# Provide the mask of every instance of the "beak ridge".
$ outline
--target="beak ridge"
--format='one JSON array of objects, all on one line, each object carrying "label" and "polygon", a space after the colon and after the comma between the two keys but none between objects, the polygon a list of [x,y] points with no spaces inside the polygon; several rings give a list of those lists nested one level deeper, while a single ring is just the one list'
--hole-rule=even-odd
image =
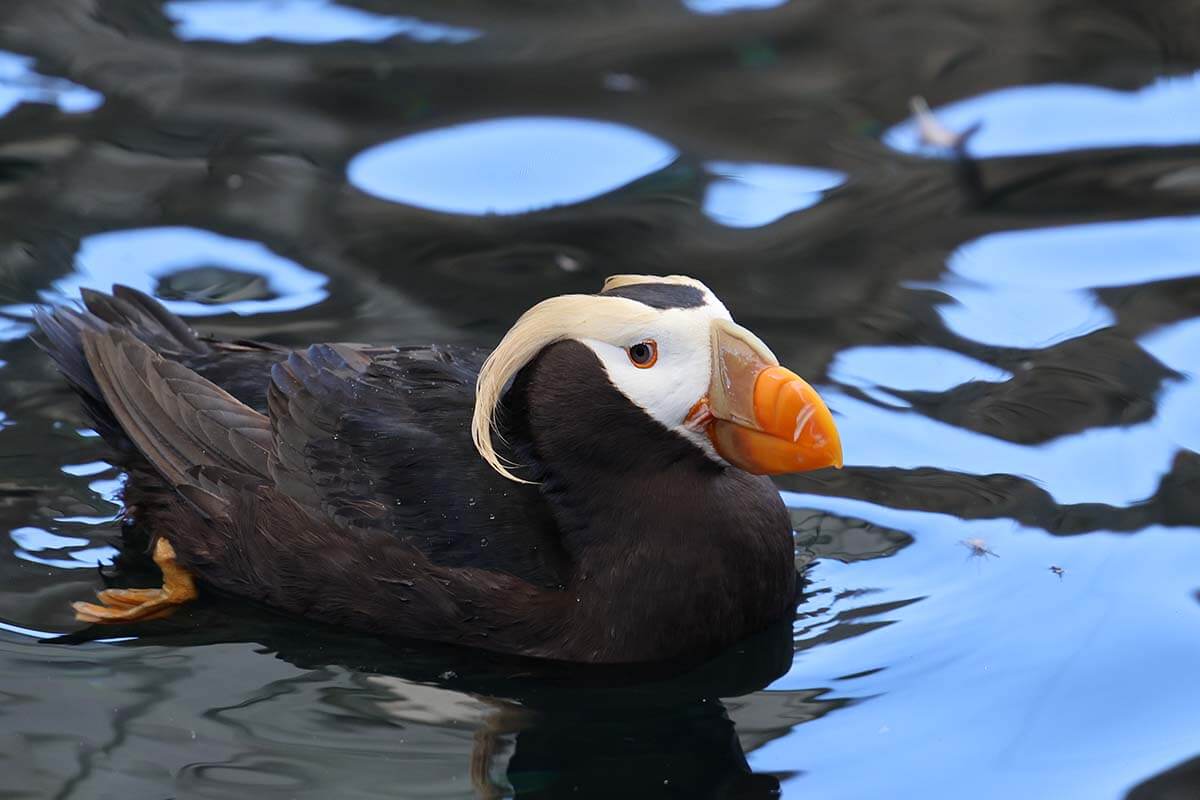
[{"label": "beak ridge", "polygon": [[708,427],[708,434],[719,454],[732,464],[755,474],[779,474],[812,470],[832,466],[840,468],[843,464],[840,437],[829,409],[814,389],[796,374],[779,365],[773,353],[752,333],[726,320],[718,320],[713,325],[713,369],[707,406],[715,420]]}]

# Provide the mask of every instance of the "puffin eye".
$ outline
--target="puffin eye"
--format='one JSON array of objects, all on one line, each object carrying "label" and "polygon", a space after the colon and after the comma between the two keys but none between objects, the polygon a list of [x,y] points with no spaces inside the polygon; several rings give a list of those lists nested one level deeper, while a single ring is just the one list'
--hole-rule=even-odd
[{"label": "puffin eye", "polygon": [[626,349],[630,360],[635,366],[643,369],[651,367],[656,363],[658,355],[657,345],[654,340],[647,340],[631,346]]}]

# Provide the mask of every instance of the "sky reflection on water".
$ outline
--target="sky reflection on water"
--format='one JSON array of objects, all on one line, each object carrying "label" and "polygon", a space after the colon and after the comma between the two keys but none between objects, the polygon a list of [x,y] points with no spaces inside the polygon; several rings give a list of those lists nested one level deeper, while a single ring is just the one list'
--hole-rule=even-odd
[{"label": "sky reflection on water", "polygon": [[678,156],[675,149],[661,140],[626,125],[585,119],[537,117],[517,117],[474,122],[418,133],[376,146],[356,156],[348,166],[348,180],[358,188],[385,199],[435,211],[469,215],[518,214],[585,201],[614,190],[665,167]]},{"label": "sky reflection on water", "polygon": [[[195,267],[221,267],[263,278],[275,296],[265,299],[236,300],[231,302],[203,302],[162,298],[165,305],[175,313],[191,316],[207,316],[228,313],[249,314],[294,311],[325,300],[327,278],[273,252],[260,243],[221,235],[209,231],[183,227],[162,227],[109,232],[86,237],[81,244],[76,259],[74,272],[54,282],[52,291],[43,293],[46,303],[78,298],[82,287],[108,292],[114,283],[121,283],[151,294],[155,293],[158,280]],[[32,314],[33,305],[4,307],[7,314]]]},{"label": "sky reflection on water", "polygon": [[[978,158],[1039,154],[1093,148],[1184,145],[1200,142],[1200,72],[1190,75],[1162,78],[1136,91],[1128,92],[1094,86],[1055,84],[1012,87],[989,92],[933,109],[939,121],[952,131],[962,131],[979,122],[982,128],[968,140],[967,152]],[[887,145],[907,153],[922,154],[935,152],[919,142],[916,121],[909,119],[889,129],[882,138]]]},{"label": "sky reflection on water", "polygon": [[1163,418],[1162,411],[1184,409],[1169,400],[1169,392],[1194,392],[1195,383],[1169,385],[1158,416],[1148,422],[1124,427],[1094,428],[1036,446],[1019,444],[964,429],[905,410],[890,410],[835,392],[825,397],[839,424],[847,465],[886,465],[908,469],[928,467],[977,475],[1006,474],[1024,477],[1045,490],[1060,504],[1105,503],[1118,507],[1136,504],[1151,497],[1180,447],[1174,433],[1184,421]]},{"label": "sky reflection on water", "polygon": [[220,41],[239,44],[259,39],[270,39],[301,44],[314,44],[347,41],[375,42],[399,35],[421,42],[458,44],[478,38],[483,32],[474,29],[453,26],[410,17],[383,15],[325,0],[169,0],[163,10],[176,24],[176,34],[182,39]]},{"label": "sky reflection on water", "polygon": [[[790,507],[823,509],[912,533],[917,541],[892,557],[847,565],[824,559],[809,573],[815,589],[835,592],[871,586],[873,604],[917,599],[913,604],[885,615],[896,622],[856,638],[800,652],[790,672],[772,687],[833,686],[836,694],[861,701],[803,727],[786,741],[772,743],[750,756],[754,768],[765,770],[804,769],[795,786],[797,793],[826,797],[957,796],[1007,798],[1033,791],[1042,796],[1102,797],[1195,753],[1195,664],[1200,655],[1200,607],[1194,596],[1198,583],[1194,565],[1200,561],[1200,528],[1151,528],[1134,535],[1097,532],[1082,538],[1057,537],[1004,520],[965,521],[945,515],[885,508],[861,501],[784,493]],[[966,538],[983,539],[997,556],[973,557],[959,543]],[[880,671],[842,683],[832,678],[873,669]],[[1053,564],[1066,570],[1060,579],[1048,569]],[[1149,725],[1156,731],[1152,741],[1144,736]]]},{"label": "sky reflection on water", "polygon": [[[680,154],[664,141],[631,127],[604,121],[566,118],[520,117],[473,122],[421,132],[377,145],[355,156],[347,168],[348,180],[357,187],[384,199],[435,211],[467,215],[520,214],[583,202],[610,193],[669,166]],[[740,228],[759,227],[818,203],[823,193],[843,183],[846,175],[833,170],[781,164],[721,161],[706,162],[705,168],[712,177],[703,197],[703,212],[719,224]]]},{"label": "sky reflection on water", "polygon": [[823,193],[843,183],[846,175],[833,170],[776,164],[733,162],[707,162],[706,169],[717,178],[707,188],[703,203],[705,213],[717,222],[732,227],[757,227],[771,223],[787,214],[813,206],[821,200]]},{"label": "sky reflection on water", "polygon": [[1001,382],[1012,378],[1011,372],[946,349],[923,346],[863,346],[844,350],[837,354],[829,369],[829,374],[832,379],[844,385],[857,387],[869,392],[879,391],[885,394],[883,401],[892,404],[907,404],[902,400],[886,392],[890,389],[912,391],[944,392],[971,381]]},{"label": "sky reflection on water", "polygon": [[90,112],[100,106],[105,99],[100,93],[63,79],[41,75],[33,69],[34,59],[21,55],[0,51],[0,116],[7,114],[21,102],[35,102],[55,104],[61,112],[74,114]]},{"label": "sky reflection on water", "polygon": [[696,13],[710,15],[731,13],[741,11],[750,11],[774,8],[785,4],[789,0],[682,0],[688,9]]},{"label": "sky reflection on water", "polygon": [[1200,274],[1200,264],[1194,256],[1200,239],[1200,216],[1090,224],[990,234],[962,246],[948,259],[946,278],[929,286],[949,294],[956,302],[938,307],[946,326],[962,337],[993,346],[1032,348],[1049,346],[1113,324],[1116,317],[1094,296],[1093,289],[1170,279]]},{"label": "sky reflection on water", "polygon": [[[1082,225],[991,234],[960,247],[947,261],[947,278],[927,285],[949,294],[956,301],[937,307],[949,330],[965,338],[995,346],[1035,348],[1049,346],[1115,323],[1114,315],[1098,300],[1093,289],[1200,275],[1200,262],[1195,261],[1195,243],[1200,241],[1200,217],[1184,217]],[[1200,383],[1192,378],[1169,381],[1159,397],[1155,416],[1147,422],[1121,427],[1093,428],[1035,446],[1020,445],[959,428],[903,410],[881,408],[843,395],[829,401],[843,431],[847,463],[939,468],[978,474],[1005,473],[1027,477],[1062,503],[1100,502],[1124,507],[1150,498],[1181,447],[1195,449],[1200,442],[1194,409],[1200,408]],[[989,379],[985,364],[977,376],[969,374],[969,358],[950,355],[905,363],[903,348],[849,350],[834,360],[830,376],[846,384],[861,387],[891,406],[899,403],[885,390],[909,388],[936,391],[953,388],[937,380],[938,371],[949,370],[955,377]],[[1193,319],[1147,335],[1139,344],[1169,368],[1190,374],[1198,368],[1200,348]],[[990,380],[1003,380],[1003,371],[992,369]],[[894,385],[907,375],[910,385]]]},{"label": "sky reflection on water", "polygon": [[1166,437],[1181,447],[1200,453],[1200,350],[1200,319],[1190,319],[1158,329],[1141,338],[1138,343],[1149,354],[1182,375],[1181,379],[1173,381],[1168,389],[1159,400],[1156,419]]}]

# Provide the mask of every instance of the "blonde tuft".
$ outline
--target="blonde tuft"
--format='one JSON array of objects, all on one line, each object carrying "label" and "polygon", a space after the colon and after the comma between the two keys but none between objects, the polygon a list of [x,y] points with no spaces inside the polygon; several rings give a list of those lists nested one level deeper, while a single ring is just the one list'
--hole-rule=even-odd
[{"label": "blonde tuft", "polygon": [[[609,297],[602,295],[566,295],[547,299],[534,306],[521,316],[486,360],[477,379],[475,405],[472,423],[472,438],[481,458],[501,475],[519,483],[532,483],[515,475],[510,469],[519,465],[506,463],[496,450],[495,441],[498,409],[505,391],[516,374],[547,346],[566,339],[594,339],[613,343],[636,340],[659,319],[661,312],[637,301],[617,296]],[[692,285],[710,295],[704,284],[683,276],[666,276],[618,275],[606,279],[603,290],[639,283],[674,283]]]}]

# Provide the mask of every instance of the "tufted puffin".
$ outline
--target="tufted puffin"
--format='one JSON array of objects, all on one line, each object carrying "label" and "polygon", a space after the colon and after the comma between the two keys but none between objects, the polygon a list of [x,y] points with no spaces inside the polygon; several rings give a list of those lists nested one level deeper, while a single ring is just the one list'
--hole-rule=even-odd
[{"label": "tufted puffin", "polygon": [[707,287],[690,277],[621,275],[608,278],[599,294],[547,298],[522,315],[494,350],[318,344],[302,349],[201,337],[155,300],[129,287],[83,292],[83,308],[42,309],[35,339],[57,364],[127,473],[125,514],[152,533],[151,554],[163,573],[162,588],[101,590],[98,603],[74,603],[78,620],[94,623],[132,622],[165,616],[197,595],[198,586],[255,600],[283,611],[374,634],[446,642],[513,654],[577,662],[616,663],[705,657],[793,613],[797,581],[789,516],[768,475],[841,466],[841,445],[830,412],[811,386],[777,362],[765,344],[740,325]]}]

